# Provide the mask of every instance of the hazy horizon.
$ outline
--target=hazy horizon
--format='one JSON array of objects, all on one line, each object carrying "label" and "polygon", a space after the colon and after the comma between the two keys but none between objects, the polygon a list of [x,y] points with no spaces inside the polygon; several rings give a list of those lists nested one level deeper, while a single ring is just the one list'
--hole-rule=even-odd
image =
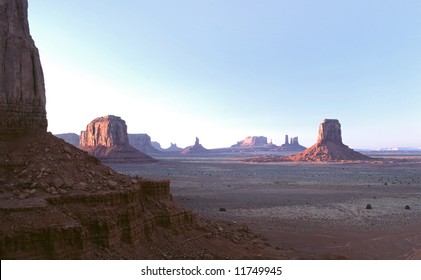
[{"label": "hazy horizon", "polygon": [[129,133],[146,133],[165,148],[175,142],[180,147],[192,145],[196,136],[205,148],[229,147],[248,136],[264,136],[279,146],[284,142],[284,135],[298,136],[301,144],[307,147],[315,143],[319,124],[326,117],[340,120],[344,144],[354,148],[421,147],[421,52],[421,2],[413,0],[403,1],[257,1],[128,1],[72,1],[30,0],[29,5],[29,19],[32,36],[39,50],[45,77],[47,104],[48,130],[55,134],[68,132],[79,133],[94,118],[110,114],[119,116],[126,121]]}]

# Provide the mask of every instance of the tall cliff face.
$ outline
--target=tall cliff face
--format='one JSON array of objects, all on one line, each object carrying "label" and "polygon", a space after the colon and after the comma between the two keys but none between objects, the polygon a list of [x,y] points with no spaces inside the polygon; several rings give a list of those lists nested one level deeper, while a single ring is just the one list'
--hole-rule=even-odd
[{"label": "tall cliff face", "polygon": [[80,141],[80,147],[92,147],[99,146],[110,147],[118,145],[128,145],[129,143],[127,131],[127,126],[124,120],[119,117],[111,115],[102,117],[96,118],[87,125],[86,130],[81,132]]},{"label": "tall cliff face", "polygon": [[46,109],[45,108],[46,103],[44,79],[38,51],[30,34],[27,16],[27,7],[28,5],[26,0],[0,0],[0,66],[0,108],[0,135],[9,135],[29,133],[33,131],[46,131],[47,127]]},{"label": "tall cliff face", "polygon": [[323,144],[329,141],[339,144],[343,144],[342,141],[341,130],[341,126],[338,120],[334,119],[324,119],[320,125],[319,124],[319,129],[317,143],[322,144]]},{"label": "tall cliff face", "polygon": [[88,124],[86,130],[81,132],[79,147],[92,155],[107,163],[137,163],[152,162],[156,160],[134,148],[129,143],[127,131],[127,126],[124,120],[119,117],[111,115],[97,118]]}]

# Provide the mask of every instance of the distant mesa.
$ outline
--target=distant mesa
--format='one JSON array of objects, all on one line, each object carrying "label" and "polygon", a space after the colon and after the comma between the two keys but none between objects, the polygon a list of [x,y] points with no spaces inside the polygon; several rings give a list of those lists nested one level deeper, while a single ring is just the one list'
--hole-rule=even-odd
[{"label": "distant mesa", "polygon": [[78,134],[74,133],[64,133],[62,134],[55,134],[54,136],[58,137],[58,138],[62,139],[68,143],[76,147],[79,147],[80,140],[80,136]]},{"label": "distant mesa", "polygon": [[177,144],[173,143],[171,143],[170,147],[169,147],[165,149],[159,144],[161,143],[156,142],[152,142],[152,146],[156,149],[161,152],[174,153],[180,153],[183,149],[177,146]]},{"label": "distant mesa", "polygon": [[237,142],[237,144],[231,146],[232,148],[249,147],[262,147],[266,145],[268,145],[267,137],[261,136],[249,136],[244,139],[244,140]]},{"label": "distant mesa", "polygon": [[156,161],[156,160],[133,147],[129,143],[126,122],[119,117],[111,115],[106,115],[108,116],[100,117],[95,119],[87,125],[86,130],[81,132],[79,147],[106,163],[143,163]]},{"label": "distant mesa", "polygon": [[181,154],[195,154],[206,153],[209,151],[203,147],[199,142],[199,138],[196,137],[195,144],[192,146],[187,147],[181,151]]},{"label": "distant mesa", "polygon": [[276,150],[281,151],[302,151],[306,149],[305,147],[300,145],[298,139],[298,137],[291,137],[290,140],[288,135],[285,135],[285,143],[279,147],[276,148]]},{"label": "distant mesa", "polygon": [[324,119],[319,128],[317,143],[300,153],[284,157],[285,160],[296,161],[314,161],[318,162],[335,161],[364,161],[371,160],[371,158],[355,151],[342,143],[341,126],[338,120],[334,119]]},{"label": "distant mesa", "polygon": [[166,149],[165,150],[165,151],[170,152],[181,152],[183,149],[179,147],[178,147],[176,143],[171,143],[170,147]]},{"label": "distant mesa", "polygon": [[164,150],[161,146],[159,142],[155,141],[152,141],[151,144],[153,147],[159,151],[164,151]]},{"label": "distant mesa", "polygon": [[161,150],[158,149],[153,146],[151,140],[150,136],[147,134],[128,134],[128,136],[129,144],[143,153],[147,154],[148,155],[161,153]]}]

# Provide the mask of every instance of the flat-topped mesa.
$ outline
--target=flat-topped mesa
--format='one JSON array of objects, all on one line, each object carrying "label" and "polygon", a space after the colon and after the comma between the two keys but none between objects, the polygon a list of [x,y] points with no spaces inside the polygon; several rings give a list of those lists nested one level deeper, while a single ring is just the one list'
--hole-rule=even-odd
[{"label": "flat-topped mesa", "polygon": [[336,119],[324,119],[320,125],[319,124],[319,129],[317,143],[322,144],[323,144],[329,141],[339,144],[343,144],[342,141],[341,130],[341,126],[338,120]]},{"label": "flat-topped mesa", "polygon": [[0,66],[0,108],[0,135],[22,135],[37,131],[46,132],[47,128],[45,87],[43,73],[38,51],[30,34],[27,16],[27,10],[28,4],[26,0],[0,0]]},{"label": "flat-topped mesa", "polygon": [[81,131],[80,142],[80,147],[92,147],[99,146],[110,147],[118,145],[128,145],[129,143],[127,131],[127,126],[124,120],[117,116],[109,115],[97,118],[90,122],[87,126],[86,131]]},{"label": "flat-topped mesa", "polygon": [[112,163],[139,163],[156,161],[154,159],[136,149],[129,144],[126,122],[119,117],[111,115],[97,118],[88,124],[86,130],[81,132],[80,141],[80,148],[88,152],[94,156],[105,162]]},{"label": "flat-topped mesa", "polygon": [[267,137],[263,136],[249,136],[244,139],[245,140],[239,141],[238,140],[237,144],[230,146],[234,148],[237,147],[255,147],[268,145],[268,142]]}]

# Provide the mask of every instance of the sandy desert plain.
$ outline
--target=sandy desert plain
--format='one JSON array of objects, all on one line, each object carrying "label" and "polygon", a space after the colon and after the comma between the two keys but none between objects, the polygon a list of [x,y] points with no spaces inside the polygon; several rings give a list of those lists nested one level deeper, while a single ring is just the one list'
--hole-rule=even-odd
[{"label": "sandy desert plain", "polygon": [[[309,259],[421,259],[421,153],[385,154],[367,154],[378,159],[375,163],[300,163],[288,162],[267,164],[257,163],[247,163],[242,160],[251,156],[247,154],[179,157],[160,157],[158,162],[141,165],[118,164],[110,166],[119,172],[154,179],[169,179],[171,183],[171,191],[176,202],[202,216],[235,224],[243,224],[266,240],[265,251],[274,258]],[[366,209],[368,203],[373,209]]]}]

